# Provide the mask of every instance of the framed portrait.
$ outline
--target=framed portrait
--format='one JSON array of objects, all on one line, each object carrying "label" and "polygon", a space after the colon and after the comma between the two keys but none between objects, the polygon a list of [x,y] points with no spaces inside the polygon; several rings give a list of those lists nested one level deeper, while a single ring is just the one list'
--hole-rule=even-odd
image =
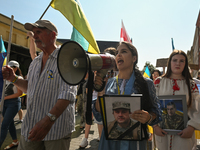
[{"label": "framed portrait", "polygon": [[159,99],[161,104],[162,114],[162,120],[159,124],[160,127],[168,133],[171,134],[176,134],[183,130],[186,127],[188,119],[187,110],[186,95],[168,95],[164,96],[158,96]]},{"label": "framed portrait", "polygon": [[143,133],[141,127],[141,123],[131,118],[131,114],[136,110],[141,110],[141,100],[142,94],[136,94],[134,95],[105,95],[101,97],[99,97],[99,101],[100,105],[102,118],[103,122],[105,135],[107,140],[138,140],[136,141],[142,140],[143,137]]}]

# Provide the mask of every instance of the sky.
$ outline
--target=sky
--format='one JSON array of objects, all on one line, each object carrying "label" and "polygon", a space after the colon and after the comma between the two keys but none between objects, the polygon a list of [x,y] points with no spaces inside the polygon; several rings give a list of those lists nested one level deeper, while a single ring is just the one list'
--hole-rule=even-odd
[{"label": "sky", "polygon": [[[173,37],[175,49],[180,49],[186,52],[192,48],[197,18],[200,10],[200,0],[79,0],[82,6],[82,8],[93,32],[95,39],[101,41],[120,41],[121,20],[123,20],[124,25],[128,34],[133,39],[133,45],[138,49],[138,66],[141,71],[147,61],[156,66],[156,60],[162,58],[168,58],[172,51],[171,37],[172,39]],[[8,17],[14,16],[14,20],[24,24],[27,22],[37,22],[49,4],[51,0],[36,0],[32,1],[28,0],[0,0],[1,7],[0,9],[0,13]],[[64,16],[58,11],[50,7],[45,14],[42,19],[47,19],[54,23],[58,29],[58,38],[69,39],[71,38],[72,26]],[[162,67],[157,69],[162,70]]]}]

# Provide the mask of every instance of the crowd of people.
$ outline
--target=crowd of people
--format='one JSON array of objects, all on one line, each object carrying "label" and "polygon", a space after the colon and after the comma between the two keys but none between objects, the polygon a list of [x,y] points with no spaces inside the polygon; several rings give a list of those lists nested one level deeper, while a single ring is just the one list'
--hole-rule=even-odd
[{"label": "crowd of people", "polygon": [[[137,66],[138,60],[138,52],[135,46],[130,43],[124,41],[118,44],[116,49],[112,47],[105,50],[104,53],[109,53],[115,56],[116,67],[111,72],[117,74],[102,78],[100,72],[94,72],[94,85],[103,86],[103,91],[96,91],[93,89],[92,108],[93,117],[98,125],[99,137],[99,150],[145,150],[155,148],[162,150],[192,150],[195,146],[195,130],[200,130],[200,105],[199,101],[200,99],[198,87],[192,78],[189,69],[187,55],[181,50],[174,50],[169,57],[167,68],[167,72],[161,75],[160,71],[156,69],[152,72],[151,79],[143,77]],[[1,127],[0,147],[4,141],[9,129],[13,143],[4,148],[9,149],[14,146],[18,146],[18,150],[52,150],[56,149],[63,150],[69,150],[72,134],[75,130],[75,114],[76,110],[81,117],[80,128],[85,128],[85,135],[78,147],[83,148],[88,146],[88,138],[91,125],[86,123],[86,114],[87,96],[88,88],[94,88],[93,85],[87,85],[87,80],[88,76],[86,76],[84,81],[79,85],[70,85],[64,82],[59,73],[57,65],[57,59],[60,47],[56,45],[56,40],[58,33],[56,26],[51,22],[47,20],[39,20],[34,23],[26,23],[24,26],[28,33],[30,40],[30,53],[33,61],[31,62],[26,79],[24,79],[21,73],[19,63],[12,60],[8,64],[2,68],[2,72],[3,78],[7,80],[7,84],[5,94],[3,112],[3,119]],[[165,112],[161,109],[162,105],[158,97],[165,95],[186,95],[186,103],[188,119],[185,127],[183,116],[177,114],[177,105],[172,101],[166,104]],[[27,112],[22,122],[20,141],[17,140],[16,130],[14,124],[14,117],[21,110],[20,97],[24,91],[27,96]],[[113,117],[114,120],[107,122],[102,106],[100,106],[100,99],[105,95],[111,95],[119,97],[116,101],[114,98],[108,109],[112,109],[112,114],[107,114],[107,117]],[[140,95],[141,101],[139,109],[132,110],[133,106],[132,102],[123,100],[123,97],[127,97],[131,95]],[[153,126],[153,139],[154,143],[152,147],[149,146],[149,130],[148,126]],[[181,130],[176,134],[172,134],[164,129]],[[42,51],[37,57],[36,50],[36,47]]]}]

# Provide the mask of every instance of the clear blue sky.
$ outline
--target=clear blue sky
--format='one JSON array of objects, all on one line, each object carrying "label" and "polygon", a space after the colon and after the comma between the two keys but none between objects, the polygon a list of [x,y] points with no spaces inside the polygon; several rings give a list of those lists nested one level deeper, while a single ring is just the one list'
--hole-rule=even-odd
[{"label": "clear blue sky", "polygon": [[[186,52],[192,47],[195,30],[195,26],[200,8],[200,0],[79,0],[81,4],[86,17],[89,22],[96,40],[115,41],[120,41],[120,36],[121,20],[123,20],[126,29],[129,35],[133,40],[133,43],[138,50],[139,58],[138,66],[141,71],[146,61],[148,61],[155,66],[156,64],[156,59],[161,58],[167,58],[172,51],[171,38],[174,38],[174,45],[176,49],[180,49]],[[13,14],[15,20],[22,23],[30,22],[34,22],[38,20],[50,2],[50,0],[36,0],[32,1],[28,0],[0,0],[1,7],[0,12],[1,13],[9,17]],[[58,38],[64,38],[68,39],[71,37],[72,27],[68,20],[58,11],[50,7],[42,19],[47,19],[53,22],[57,26],[59,34],[58,33]]]}]

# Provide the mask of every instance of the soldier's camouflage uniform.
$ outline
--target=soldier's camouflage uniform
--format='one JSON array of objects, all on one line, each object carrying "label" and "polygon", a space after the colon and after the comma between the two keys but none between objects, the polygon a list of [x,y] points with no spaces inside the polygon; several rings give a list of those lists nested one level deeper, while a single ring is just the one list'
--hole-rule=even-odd
[{"label": "soldier's camouflage uniform", "polygon": [[[128,128],[124,129],[125,128],[121,128],[117,125],[117,121],[115,119],[113,122],[112,121],[108,127],[108,135],[109,133],[108,137],[111,139],[116,139],[123,133],[131,127],[136,123],[135,121],[131,120],[130,126]],[[135,139],[140,139],[141,132],[140,127],[139,125],[138,127],[137,127],[131,132],[127,135],[122,138],[123,139],[132,140],[130,139],[134,140],[133,139],[137,140]]]},{"label": "soldier's camouflage uniform", "polygon": [[162,117],[162,121],[160,123],[160,127],[163,129],[169,129],[182,130],[184,129],[183,116],[177,115],[179,114],[175,114],[172,116],[167,115],[169,114],[163,114]]}]

